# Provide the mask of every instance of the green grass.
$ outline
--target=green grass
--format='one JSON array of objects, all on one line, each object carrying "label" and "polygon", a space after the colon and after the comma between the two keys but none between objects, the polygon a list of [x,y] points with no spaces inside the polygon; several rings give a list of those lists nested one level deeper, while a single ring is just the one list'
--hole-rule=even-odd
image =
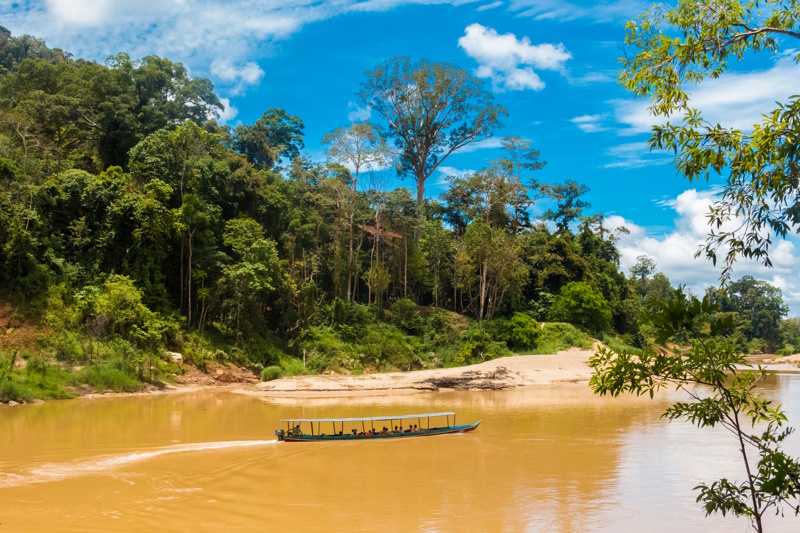
[{"label": "green grass", "polygon": [[610,349],[614,352],[619,354],[624,352],[635,355],[642,355],[643,350],[625,343],[624,339],[613,335],[605,334],[603,337],[602,342]]},{"label": "green grass", "polygon": [[281,367],[277,366],[270,366],[263,369],[260,376],[261,381],[270,381],[281,378],[283,375],[283,371]]},{"label": "green grass", "polygon": [[108,391],[119,392],[135,392],[140,390],[141,386],[138,380],[130,375],[122,369],[117,361],[112,360],[99,364],[89,365],[85,367],[71,376],[72,383],[76,385],[88,385],[100,392]]},{"label": "green grass", "polygon": [[0,402],[16,401],[21,402],[30,402],[36,399],[48,400],[72,398],[76,396],[75,392],[63,387],[69,384],[70,375],[55,366],[49,366],[41,373],[32,374],[25,371],[16,370],[0,381]]},{"label": "green grass", "polygon": [[573,347],[577,347],[583,349],[591,349],[594,343],[594,339],[587,334],[571,324],[567,323],[556,323],[545,323],[542,334],[537,340],[537,345],[531,349],[520,351],[519,354],[553,354],[560,350],[565,350]]}]

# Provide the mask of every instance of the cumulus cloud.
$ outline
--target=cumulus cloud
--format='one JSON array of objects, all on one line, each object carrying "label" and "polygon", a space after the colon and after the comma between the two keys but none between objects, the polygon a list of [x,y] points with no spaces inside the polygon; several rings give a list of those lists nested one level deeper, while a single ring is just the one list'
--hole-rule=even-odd
[{"label": "cumulus cloud", "polygon": [[231,105],[229,98],[220,98],[220,102],[221,102],[223,106],[223,110],[217,113],[217,120],[219,124],[224,124],[228,123],[234,119],[238,114],[238,110]]},{"label": "cumulus cloud", "polygon": [[224,83],[231,85],[229,92],[234,95],[240,94],[247,86],[259,84],[265,73],[256,62],[247,62],[237,65],[226,59],[216,59],[210,66],[210,73]]},{"label": "cumulus cloud", "polygon": [[562,43],[554,44],[546,43],[533,45],[527,36],[519,38],[513,33],[500,34],[495,30],[476,23],[465,28],[465,35],[458,40],[459,46],[471,57],[477,61],[479,65],[475,72],[476,76],[491,79],[496,90],[522,90],[526,89],[539,90],[543,89],[545,84],[533,69],[564,72],[564,65],[572,56]]},{"label": "cumulus cloud", "polygon": [[349,102],[348,105],[349,112],[348,113],[348,120],[352,122],[360,122],[368,120],[371,116],[371,108],[368,106],[361,108],[357,103],[353,102]]},{"label": "cumulus cloud", "polygon": [[[705,288],[719,284],[720,267],[702,257],[695,259],[694,255],[705,242],[709,231],[708,220],[709,209],[715,198],[713,192],[700,192],[692,188],[672,199],[659,203],[663,208],[674,210],[675,224],[671,230],[661,235],[652,235],[634,222],[618,216],[611,216],[606,219],[611,227],[625,226],[631,231],[630,235],[622,235],[619,242],[621,257],[621,266],[625,271],[635,264],[637,257],[646,254],[657,261],[657,270],[668,276],[673,284],[685,284],[696,295],[704,294]],[[774,266],[768,269],[756,261],[740,260],[734,268],[734,278],[748,275],[765,280],[783,290],[784,301],[790,306],[792,315],[800,315],[800,281],[796,275],[796,270],[800,260],[796,247],[797,239],[777,240],[769,253]],[[728,230],[738,224],[731,221]]]}]

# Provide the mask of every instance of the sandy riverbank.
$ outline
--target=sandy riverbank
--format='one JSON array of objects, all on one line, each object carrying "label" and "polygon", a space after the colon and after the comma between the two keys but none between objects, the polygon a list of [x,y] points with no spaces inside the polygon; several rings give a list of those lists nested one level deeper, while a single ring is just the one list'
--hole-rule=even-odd
[{"label": "sandy riverbank", "polygon": [[496,390],[538,385],[588,382],[592,372],[587,363],[594,351],[575,348],[549,355],[511,356],[465,367],[351,376],[347,375],[327,375],[299,376],[260,383],[252,387],[240,388],[236,392],[267,397],[312,397],[410,394],[420,392],[457,389],[462,390]]}]

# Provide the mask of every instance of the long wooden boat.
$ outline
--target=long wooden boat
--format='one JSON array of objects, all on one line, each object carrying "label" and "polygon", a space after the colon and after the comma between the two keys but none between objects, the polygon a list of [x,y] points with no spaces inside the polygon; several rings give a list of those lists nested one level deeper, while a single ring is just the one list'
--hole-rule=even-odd
[{"label": "long wooden boat", "polygon": [[[287,424],[287,430],[279,429],[275,431],[278,441],[295,442],[372,440],[441,435],[474,431],[482,421],[469,424],[456,425],[456,414],[451,412],[359,418],[289,419],[279,421]],[[431,425],[431,418],[446,418],[445,425]],[[376,422],[389,422],[388,428],[380,423],[378,428],[374,427]]]}]

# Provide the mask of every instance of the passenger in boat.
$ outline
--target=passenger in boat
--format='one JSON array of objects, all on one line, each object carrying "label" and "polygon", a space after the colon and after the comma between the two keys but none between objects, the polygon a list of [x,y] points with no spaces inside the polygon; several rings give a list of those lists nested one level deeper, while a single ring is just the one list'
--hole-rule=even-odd
[{"label": "passenger in boat", "polygon": [[414,425],[413,428],[413,432],[419,432],[418,426],[416,425]]},{"label": "passenger in boat", "polygon": [[402,432],[407,433],[413,432],[412,431],[413,428],[410,425],[410,427]]},{"label": "passenger in boat", "polygon": [[399,431],[398,426],[395,426],[394,429],[393,433],[400,433],[400,429]]},{"label": "passenger in boat", "polygon": [[384,435],[388,433],[388,431],[387,427],[384,426],[379,434]]},{"label": "passenger in boat", "polygon": [[303,434],[302,429],[301,431],[300,426],[299,424],[294,427],[291,434],[294,436],[302,436]]},{"label": "passenger in boat", "polygon": [[351,436],[357,436],[357,431],[356,429],[352,429],[351,432]]}]

